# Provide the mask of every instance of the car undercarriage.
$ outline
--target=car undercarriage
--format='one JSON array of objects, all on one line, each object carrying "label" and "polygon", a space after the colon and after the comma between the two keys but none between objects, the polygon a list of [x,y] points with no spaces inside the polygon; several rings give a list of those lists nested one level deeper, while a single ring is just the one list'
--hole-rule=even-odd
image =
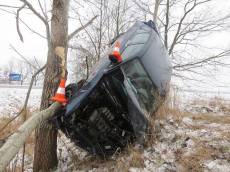
[{"label": "car undercarriage", "polygon": [[113,49],[118,43],[116,41],[119,41],[120,48],[116,46],[115,48],[120,58],[118,63],[112,56],[112,60],[108,58],[101,59],[87,80],[78,82],[78,84],[71,84],[67,86],[65,91],[68,102],[66,106],[54,116],[53,120],[58,128],[78,146],[94,155],[98,155],[103,158],[106,158],[121,150],[129,144],[135,141],[142,143],[145,141],[147,132],[149,125],[149,115],[154,113],[164,100],[169,89],[169,84],[171,76],[171,68],[167,53],[153,22],[138,22],[125,33],[116,39],[112,45]]}]

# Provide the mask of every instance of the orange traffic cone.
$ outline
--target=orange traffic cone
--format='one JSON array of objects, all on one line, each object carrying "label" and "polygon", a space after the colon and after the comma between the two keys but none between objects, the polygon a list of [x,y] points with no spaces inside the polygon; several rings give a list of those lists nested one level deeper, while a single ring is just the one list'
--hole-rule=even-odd
[{"label": "orange traffic cone", "polygon": [[67,100],[65,96],[65,81],[66,83],[65,79],[61,79],[58,89],[54,97],[51,98],[52,101],[56,101],[63,104],[64,106],[67,102]]},{"label": "orange traffic cone", "polygon": [[115,44],[115,46],[111,54],[109,54],[109,59],[113,62],[121,62],[122,60],[122,58],[120,52],[120,43],[118,40]]}]

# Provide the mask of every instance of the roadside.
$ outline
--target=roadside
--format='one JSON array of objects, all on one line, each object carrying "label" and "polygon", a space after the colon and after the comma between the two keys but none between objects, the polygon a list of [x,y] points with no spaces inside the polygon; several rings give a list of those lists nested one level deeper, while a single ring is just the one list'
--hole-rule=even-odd
[{"label": "roadside", "polygon": [[120,171],[141,172],[139,171],[149,172],[154,171],[161,172],[174,171],[185,172],[189,171],[198,172],[202,171],[225,172],[230,172],[230,111],[223,111],[219,106],[226,108],[230,106],[218,103],[213,106],[205,107],[210,110],[208,112],[195,106],[192,112],[181,111],[177,109],[161,108],[157,114],[156,119],[153,123],[152,133],[149,138],[148,143],[142,149],[142,146],[138,145],[131,146],[121,153],[119,153],[106,161],[90,156],[75,148],[73,144],[62,136],[62,140],[66,140],[66,144],[60,144],[59,152],[70,152],[67,157],[61,153],[59,170],[63,171],[67,170],[80,172],[87,171],[93,172],[110,171],[116,172]]},{"label": "roadside", "polygon": [[[59,133],[58,142],[58,154],[59,162],[58,171],[76,171],[80,172],[87,171],[93,172],[114,171],[114,172],[123,171],[137,172],[142,171],[160,171],[158,172],[175,171],[184,172],[191,171],[198,172],[202,171],[225,172],[230,172],[230,105],[224,103],[219,99],[216,98],[208,102],[196,101],[188,103],[182,110],[176,107],[170,109],[166,106],[159,109],[155,117],[152,121],[153,126],[149,135],[148,142],[143,146],[136,144],[130,146],[122,152],[118,151],[110,160],[103,160],[93,157],[84,151],[78,148],[67,138],[61,133]],[[27,89],[9,88],[0,88],[0,125],[3,125],[18,112],[24,100]],[[33,135],[27,140],[25,166],[26,171],[32,171],[33,151]],[[41,90],[37,89],[32,91],[28,112],[36,111],[39,106]],[[0,134],[0,139],[4,138],[14,131],[20,124],[20,118],[10,124],[9,127]],[[13,172],[16,169],[20,169],[22,155],[21,150],[11,163],[8,169]]]}]

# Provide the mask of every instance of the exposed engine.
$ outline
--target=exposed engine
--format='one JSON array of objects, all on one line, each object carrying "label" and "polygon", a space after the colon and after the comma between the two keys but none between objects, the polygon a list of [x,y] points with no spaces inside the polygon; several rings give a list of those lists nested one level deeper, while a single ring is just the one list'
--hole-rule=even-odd
[{"label": "exposed engine", "polygon": [[[126,146],[130,142],[134,139],[134,135],[133,130],[128,117],[127,112],[118,102],[121,102],[118,97],[114,95],[114,92],[119,91],[112,89],[112,84],[111,78],[105,78],[100,85],[89,98],[87,105],[83,106],[76,111],[73,115],[69,116],[65,116],[62,114],[56,116],[56,121],[60,129],[77,145],[81,147],[91,153],[95,155],[99,155],[102,157],[106,157],[113,154],[117,151]],[[74,96],[71,92],[72,90],[76,90],[76,86],[70,84],[66,91],[67,95],[70,99],[72,98],[68,96]]]}]

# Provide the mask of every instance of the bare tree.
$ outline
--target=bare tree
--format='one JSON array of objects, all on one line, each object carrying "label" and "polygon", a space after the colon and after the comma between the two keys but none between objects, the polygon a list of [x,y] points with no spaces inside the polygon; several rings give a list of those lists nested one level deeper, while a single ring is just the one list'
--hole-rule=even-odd
[{"label": "bare tree", "polygon": [[[199,74],[199,70],[201,70],[201,67],[206,64],[210,66],[212,64],[217,64],[218,59],[226,57],[229,55],[229,49],[224,49],[217,51],[213,51],[213,53],[209,55],[205,54],[202,56],[200,52],[206,48],[205,46],[198,43],[200,39],[215,32],[222,31],[227,29],[230,17],[229,12],[225,13],[224,10],[222,14],[216,13],[213,9],[212,13],[206,8],[210,8],[209,4],[212,0],[188,0],[184,1],[174,0],[155,0],[155,7],[152,11],[151,6],[152,4],[144,0],[139,1],[135,1],[135,3],[139,8],[139,9],[152,16],[157,22],[159,31],[163,37],[163,41],[168,52],[172,60],[173,68],[173,72],[174,76],[184,78],[183,72],[185,71],[188,73]],[[190,76],[186,78],[191,79]],[[199,54],[199,57],[196,55]]]},{"label": "bare tree", "polygon": [[157,24],[157,22],[158,13],[160,2],[163,0],[155,0],[154,8],[153,19]]},{"label": "bare tree", "polygon": [[[88,74],[92,69],[94,65],[99,59],[105,55],[110,45],[111,41],[115,38],[120,34],[126,31],[129,27],[132,24],[138,19],[139,15],[134,9],[134,5],[131,1],[127,0],[123,1],[117,0],[113,1],[103,0],[98,0],[94,1],[88,0],[86,2],[88,5],[86,10],[90,10],[90,15],[98,15],[98,16],[93,24],[83,30],[85,31],[80,35],[78,35],[77,39],[70,44],[69,47],[72,51],[71,52],[73,53],[71,62],[78,64],[77,67],[73,67],[74,72],[73,73],[77,75],[75,78],[87,78]],[[80,25],[83,25],[82,18],[79,18]],[[73,11],[78,15],[78,11],[74,10]],[[87,60],[85,59],[87,55]]]},{"label": "bare tree", "polygon": [[[62,65],[66,66],[67,51],[68,37],[68,16],[69,0],[54,0],[53,3],[52,8],[51,29],[50,34],[48,30],[47,33],[47,37],[49,42],[49,46],[47,60],[47,64],[43,89],[41,104],[41,110],[48,108],[50,104],[50,99],[55,93],[57,89],[61,77],[66,77],[63,76]],[[49,171],[57,166],[58,161],[57,160],[56,147],[57,149],[57,131],[51,123],[44,122],[36,129],[35,140],[35,149],[34,160],[33,171],[37,172],[40,171]],[[28,7],[33,11],[29,5]],[[49,35],[51,36],[49,40]],[[60,50],[61,52],[57,51]]]},{"label": "bare tree", "polygon": [[[16,17],[16,26],[19,37],[23,42],[23,36],[21,32],[19,23],[22,23],[34,33],[47,40],[48,51],[47,56],[47,64],[43,89],[41,105],[41,110],[48,108],[50,105],[50,97],[54,95],[57,89],[60,79],[66,77],[66,72],[65,70],[66,66],[67,52],[68,50],[67,45],[69,40],[71,39],[82,30],[92,23],[95,18],[81,27],[76,29],[68,36],[68,18],[69,0],[56,0],[52,2],[51,21],[47,15],[46,4],[44,8],[39,0],[38,2],[40,9],[36,9],[29,1],[25,0],[20,0],[23,4],[19,7],[11,7],[17,9],[17,13],[12,12]],[[41,123],[39,127],[36,129],[35,140],[34,170],[35,171],[49,171],[57,166],[57,156],[56,152],[57,142],[57,131],[52,124],[46,121]],[[20,17],[20,12],[23,10],[29,10],[44,24],[46,31],[46,36],[44,36],[38,32],[30,28]]]}]

